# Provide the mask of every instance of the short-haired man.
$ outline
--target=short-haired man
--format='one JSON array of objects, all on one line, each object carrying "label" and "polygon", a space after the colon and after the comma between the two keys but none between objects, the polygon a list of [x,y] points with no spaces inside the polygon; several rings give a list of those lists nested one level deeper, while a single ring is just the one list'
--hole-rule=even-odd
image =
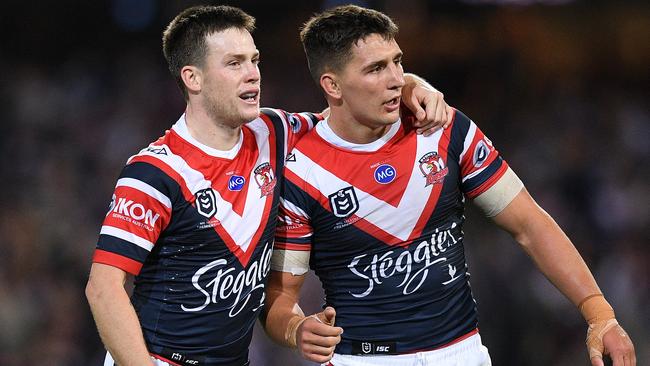
[{"label": "short-haired man", "polygon": [[[254,18],[237,8],[225,6],[199,6],[182,11],[164,31],[163,48],[171,72],[182,90],[187,103],[186,111],[165,135],[129,159],[117,182],[109,211],[104,221],[95,253],[86,292],[100,335],[108,351],[105,365],[160,365],[241,366],[248,363],[248,349],[254,325],[265,298],[264,289],[268,272],[278,208],[279,188],[287,150],[322,117],[311,113],[292,114],[280,110],[259,108],[260,90],[259,54],[252,37]],[[428,113],[437,112],[439,95],[420,89]],[[130,301],[124,286],[128,274],[135,275],[135,288]]]},{"label": "short-haired man", "polygon": [[[385,14],[351,5],[319,13],[308,21],[300,33],[312,75],[324,91],[331,114],[298,142],[287,163],[275,247],[271,262],[265,328],[274,340],[297,348],[307,359],[336,366],[388,365],[483,366],[492,362],[478,334],[477,308],[469,284],[463,245],[464,200],[471,199],[498,225],[513,236],[555,286],[579,308],[589,325],[587,344],[593,365],[602,365],[603,347],[617,366],[635,365],[634,348],[577,251],[552,218],[535,203],[517,176],[474,122],[457,110],[451,126],[430,136],[419,136],[399,120],[397,106],[390,102],[404,85],[401,50],[395,40],[397,27]],[[324,286],[327,307],[320,313],[305,318],[296,301],[305,276],[310,265]]]}]

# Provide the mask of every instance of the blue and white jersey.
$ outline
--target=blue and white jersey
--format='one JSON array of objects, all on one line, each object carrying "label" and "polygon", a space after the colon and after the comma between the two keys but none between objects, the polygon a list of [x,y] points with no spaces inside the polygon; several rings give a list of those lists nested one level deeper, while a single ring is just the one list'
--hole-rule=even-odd
[{"label": "blue and white jersey", "polygon": [[[454,342],[476,332],[478,326],[476,305],[471,292],[463,243],[464,200],[477,197],[494,185],[509,168],[487,137],[462,112],[456,111],[452,125],[427,137],[418,134],[406,124],[395,123],[381,139],[366,145],[351,144],[338,138],[324,121],[299,141],[287,160],[275,247],[278,255],[283,251],[309,252],[309,265],[323,283],[327,304],[337,310],[336,325],[345,329],[336,351],[340,354],[395,354],[434,349]],[[273,268],[289,272],[296,272],[289,268]]]},{"label": "blue and white jersey", "polygon": [[129,159],[117,182],[111,205],[103,224],[93,261],[117,267],[136,276],[134,293],[131,299],[140,321],[147,346],[152,356],[184,365],[243,365],[248,359],[248,349],[254,325],[265,299],[264,290],[268,273],[278,210],[280,185],[286,154],[296,142],[321,117],[313,114],[290,114],[280,110],[263,109],[259,117],[243,126],[239,142],[230,151],[218,151],[200,143],[190,135],[184,116],[165,135]]}]

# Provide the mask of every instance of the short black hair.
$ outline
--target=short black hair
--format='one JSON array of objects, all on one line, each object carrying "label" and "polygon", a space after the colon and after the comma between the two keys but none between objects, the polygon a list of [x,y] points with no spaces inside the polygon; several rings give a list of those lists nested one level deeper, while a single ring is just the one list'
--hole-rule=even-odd
[{"label": "short black hair", "polygon": [[187,101],[188,94],[179,72],[185,66],[190,65],[203,66],[207,52],[206,36],[231,28],[242,29],[252,33],[255,28],[255,18],[236,7],[220,5],[222,6],[197,6],[186,9],[176,16],[164,30],[162,39],[163,43],[163,52],[171,73],[175,78]]},{"label": "short black hair", "polygon": [[312,77],[318,85],[321,74],[330,71],[340,71],[350,59],[352,46],[372,34],[379,34],[387,40],[394,39],[398,31],[398,26],[385,14],[378,11],[353,5],[343,5],[315,15],[307,21],[301,29],[300,36],[307,58],[310,72]]}]

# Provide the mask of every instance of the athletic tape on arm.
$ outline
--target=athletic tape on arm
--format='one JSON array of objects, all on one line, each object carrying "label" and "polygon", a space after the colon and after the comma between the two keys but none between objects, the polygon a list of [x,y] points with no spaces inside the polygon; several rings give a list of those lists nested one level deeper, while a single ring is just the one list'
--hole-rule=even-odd
[{"label": "athletic tape on arm", "polygon": [[508,167],[506,171],[503,175],[494,185],[474,199],[474,203],[482,210],[487,217],[493,217],[500,213],[515,197],[521,190],[524,186],[522,182],[512,169]]},{"label": "athletic tape on arm", "polygon": [[274,249],[271,261],[271,269],[277,271],[292,273],[294,275],[302,275],[308,272],[309,268],[310,252],[308,251],[285,250],[281,249]]}]

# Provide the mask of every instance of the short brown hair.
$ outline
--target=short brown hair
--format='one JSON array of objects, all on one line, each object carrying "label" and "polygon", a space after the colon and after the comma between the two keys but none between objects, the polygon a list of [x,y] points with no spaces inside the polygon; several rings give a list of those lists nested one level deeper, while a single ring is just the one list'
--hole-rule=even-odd
[{"label": "short brown hair", "polygon": [[378,11],[353,5],[343,5],[317,14],[307,21],[301,29],[300,36],[308,61],[309,68],[313,79],[318,83],[321,75],[328,71],[340,71],[348,61],[351,55],[352,45],[372,34],[379,34],[387,40],[394,39],[398,31],[397,25],[385,14]]},{"label": "short brown hair", "polygon": [[222,6],[199,6],[191,7],[183,11],[173,19],[163,32],[163,52],[171,73],[175,78],[187,101],[188,94],[180,75],[181,68],[188,65],[203,66],[207,52],[206,36],[231,28],[242,29],[252,33],[255,28],[255,18],[236,7]]}]

